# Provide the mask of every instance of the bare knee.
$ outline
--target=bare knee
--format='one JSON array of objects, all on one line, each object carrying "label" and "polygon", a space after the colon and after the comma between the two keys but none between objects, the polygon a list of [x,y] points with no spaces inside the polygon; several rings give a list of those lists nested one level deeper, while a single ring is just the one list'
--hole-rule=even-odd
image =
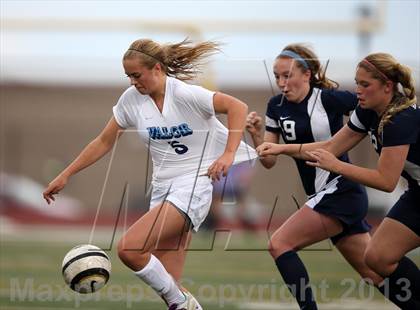
[{"label": "bare knee", "polygon": [[291,250],[296,250],[296,249],[291,243],[284,240],[280,238],[272,238],[269,240],[268,247],[269,251],[272,257],[275,259],[284,253]]},{"label": "bare knee", "polygon": [[365,253],[364,260],[367,266],[376,273],[383,277],[385,277],[392,273],[394,269],[397,262],[393,259],[389,257],[386,253],[382,253],[374,248],[368,248]]},{"label": "bare knee", "polygon": [[117,248],[117,252],[120,259],[125,265],[128,265],[132,263],[133,259],[133,253],[134,251],[129,249],[126,243],[124,238],[121,238],[119,242]]},{"label": "bare knee", "polygon": [[119,242],[117,249],[118,255],[120,259],[125,265],[134,270],[137,271],[143,268],[148,262],[150,258],[150,254],[147,250],[143,249],[138,249],[134,247],[129,245],[123,237]]}]

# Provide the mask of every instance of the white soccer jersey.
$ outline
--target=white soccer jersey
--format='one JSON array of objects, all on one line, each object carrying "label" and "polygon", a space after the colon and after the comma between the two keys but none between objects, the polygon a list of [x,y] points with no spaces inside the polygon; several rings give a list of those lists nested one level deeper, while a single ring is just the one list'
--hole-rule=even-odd
[{"label": "white soccer jersey", "polygon": [[[150,96],[139,93],[134,86],[129,87],[122,95],[117,103],[113,108],[113,114],[118,124],[123,128],[135,127],[144,143],[149,144],[150,152],[153,164],[153,182],[164,182],[178,176],[187,175],[204,174],[212,163],[224,153],[228,135],[228,129],[216,118],[213,103],[213,97],[215,93],[199,86],[191,85],[172,77],[167,77],[163,109],[161,113]],[[242,141],[236,153],[234,164],[256,158],[255,150]]]}]

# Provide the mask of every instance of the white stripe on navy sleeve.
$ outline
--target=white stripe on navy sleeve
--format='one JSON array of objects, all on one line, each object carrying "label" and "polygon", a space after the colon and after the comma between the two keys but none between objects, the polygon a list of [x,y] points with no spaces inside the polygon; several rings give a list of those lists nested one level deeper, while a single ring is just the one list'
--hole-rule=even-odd
[{"label": "white stripe on navy sleeve", "polygon": [[357,115],[357,113],[355,110],[351,115],[349,123],[351,125],[355,126],[353,127],[351,126],[349,126],[353,129],[359,129],[359,131],[366,132],[367,132],[367,130],[363,124],[360,121]]}]

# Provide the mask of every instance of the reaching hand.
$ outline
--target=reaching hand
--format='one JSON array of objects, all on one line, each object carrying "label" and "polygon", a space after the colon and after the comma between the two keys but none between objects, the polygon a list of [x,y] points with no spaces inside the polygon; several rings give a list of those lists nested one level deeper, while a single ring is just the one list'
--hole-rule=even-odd
[{"label": "reaching hand", "polygon": [[249,113],[246,119],[246,129],[251,135],[255,135],[261,133],[263,128],[263,124],[262,117],[261,117],[257,114],[258,113],[254,111],[250,113]]},{"label": "reaching hand", "polygon": [[234,160],[235,153],[230,152],[226,152],[221,156],[216,160],[216,161],[212,163],[208,169],[207,175],[214,181],[216,180],[220,180],[220,172],[221,174],[222,172],[223,176],[227,176],[228,171]]},{"label": "reaching hand", "polygon": [[57,195],[65,186],[67,184],[68,178],[64,176],[59,175],[59,176],[55,178],[52,182],[50,182],[48,186],[43,193],[43,197],[49,205],[51,201],[55,201],[55,199],[54,195]]},{"label": "reaching hand", "polygon": [[279,144],[273,143],[265,142],[258,146],[256,150],[259,156],[263,157],[269,155],[278,155],[283,153],[284,146],[283,144]]},{"label": "reaching hand", "polygon": [[339,167],[341,161],[338,159],[331,153],[323,149],[317,149],[313,151],[307,151],[306,153],[311,159],[310,161],[306,161],[306,165],[307,164],[314,167],[318,167],[322,169],[337,173],[338,173]]}]

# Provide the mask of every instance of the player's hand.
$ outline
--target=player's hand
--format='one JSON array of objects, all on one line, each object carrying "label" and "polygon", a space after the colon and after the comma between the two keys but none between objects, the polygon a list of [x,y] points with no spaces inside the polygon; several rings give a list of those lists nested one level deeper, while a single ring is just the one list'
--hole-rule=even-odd
[{"label": "player's hand", "polygon": [[234,160],[235,153],[233,152],[226,152],[221,156],[216,160],[216,161],[212,163],[208,169],[207,175],[214,181],[216,180],[220,180],[220,174],[223,174],[223,176],[227,176],[228,171]]},{"label": "player's hand", "polygon": [[264,142],[256,148],[256,150],[259,156],[263,157],[269,155],[278,155],[283,153],[284,144],[278,144],[274,143]]},{"label": "player's hand", "polygon": [[331,153],[323,149],[317,149],[313,151],[307,151],[306,153],[311,159],[307,161],[306,160],[306,164],[314,167],[318,167],[322,169],[336,173],[338,173],[339,168],[341,161],[338,159]]},{"label": "player's hand", "polygon": [[67,184],[68,178],[64,176],[59,175],[51,182],[50,182],[48,186],[43,193],[43,197],[49,205],[51,201],[55,201],[55,199],[54,195],[57,195],[65,186]]},{"label": "player's hand", "polygon": [[258,113],[254,111],[250,113],[249,113],[246,119],[246,130],[252,135],[256,135],[261,133],[263,128],[263,122],[262,117],[261,117],[257,114]]}]

